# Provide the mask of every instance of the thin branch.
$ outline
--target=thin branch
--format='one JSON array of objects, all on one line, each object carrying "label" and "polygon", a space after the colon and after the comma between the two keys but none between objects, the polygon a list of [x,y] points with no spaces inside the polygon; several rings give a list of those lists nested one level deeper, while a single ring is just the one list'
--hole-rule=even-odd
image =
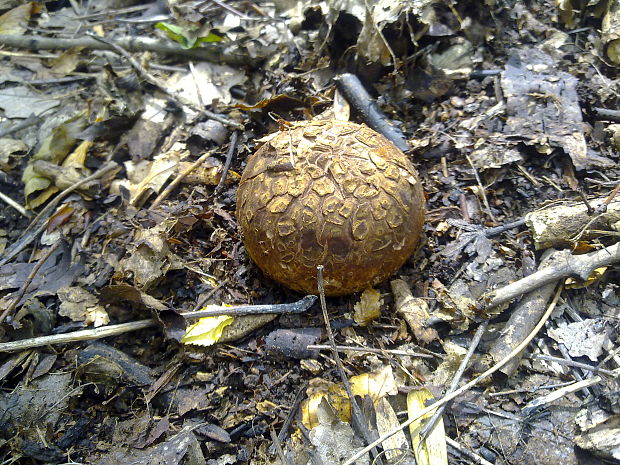
[{"label": "thin branch", "polygon": [[[257,66],[266,56],[266,50],[259,50],[255,56],[250,56],[246,49],[235,43],[217,44],[208,44],[208,46],[189,49],[183,49],[177,43],[145,37],[133,36],[114,38],[114,44],[130,52],[141,52],[148,51],[176,57],[186,57],[190,59],[237,66]],[[112,50],[111,46],[88,36],[72,39],[68,39],[22,35],[0,35],[0,44],[5,46],[38,51],[45,50],[69,49],[80,47],[93,50]]]},{"label": "thin branch", "polygon": [[597,268],[620,262],[620,242],[597,251],[581,255],[571,255],[570,251],[564,250],[556,253],[559,257],[553,264],[508,285],[484,294],[479,300],[482,310],[490,309],[506,303],[519,296],[557,280],[571,276],[576,276],[585,281],[592,273]]},{"label": "thin branch", "polygon": [[[351,406],[352,423],[356,431],[363,436],[366,443],[372,443],[372,437],[369,430],[364,425],[362,411],[355,398],[352,391],[351,385],[347,377],[341,360],[337,350],[334,336],[327,310],[324,287],[323,273],[324,265],[317,265],[317,285],[319,292],[320,302],[326,330],[334,359],[344,387],[348,395]],[[375,444],[371,446],[369,445],[362,456],[371,451],[374,458],[374,462],[381,465],[382,461],[377,454],[376,446],[380,444]]]},{"label": "thin branch", "polygon": [[569,366],[609,376],[616,376],[616,373],[614,371],[605,369],[587,364],[574,361],[573,360],[556,357],[540,354],[534,354],[529,356],[530,359],[550,361],[563,365]]},{"label": "thin branch", "polygon": [[3,193],[1,191],[0,193],[0,200],[4,201],[6,203],[17,211],[23,216],[27,218],[32,218],[32,214],[29,212],[23,207],[11,198]]},{"label": "thin branch", "polygon": [[255,305],[233,306],[229,307],[219,306],[217,308],[180,313],[180,315],[187,319],[194,318],[199,318],[211,316],[228,315],[237,316],[255,314],[272,314],[295,313],[302,313],[308,310],[317,300],[317,296],[313,295],[308,295],[294,303],[262,305]]},{"label": "thin branch", "polygon": [[368,93],[357,76],[353,74],[345,73],[336,77],[335,81],[338,89],[349,103],[366,123],[373,129],[380,133],[388,139],[398,148],[403,152],[408,151],[410,147],[402,131],[391,124]]},{"label": "thin branch", "polygon": [[0,352],[10,352],[49,345],[60,344],[82,341],[93,340],[123,334],[129,332],[156,326],[158,324],[153,320],[147,319],[133,322],[106,326],[63,334],[44,336],[14,341],[4,343],[0,343]]},{"label": "thin branch", "polygon": [[455,449],[458,453],[467,457],[474,461],[474,463],[482,465],[493,465],[493,464],[477,454],[462,446],[457,442],[450,438],[446,436],[446,443]]},{"label": "thin branch", "polygon": [[152,203],[148,210],[154,210],[161,202],[167,198],[170,194],[183,180],[187,176],[194,171],[199,167],[211,156],[211,152],[206,152],[190,165],[190,166],[180,173],[176,177],[158,196]]}]

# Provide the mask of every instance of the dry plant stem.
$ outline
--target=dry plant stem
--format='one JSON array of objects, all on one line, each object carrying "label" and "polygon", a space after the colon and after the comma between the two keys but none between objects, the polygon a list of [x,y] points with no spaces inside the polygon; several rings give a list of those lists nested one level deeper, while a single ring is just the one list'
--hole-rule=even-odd
[{"label": "dry plant stem", "polygon": [[486,195],[486,191],[481,181],[478,171],[472,161],[470,157],[466,153],[466,157],[472,169],[479,188],[480,188],[480,194],[482,197],[483,202],[488,214],[492,221],[497,222],[497,221],[492,212]]},{"label": "dry plant stem", "polygon": [[458,453],[467,457],[471,459],[475,464],[486,465],[493,465],[493,464],[472,451],[468,450],[452,439],[446,436],[446,443],[458,451]]},{"label": "dry plant stem", "polygon": [[[191,49],[184,49],[175,43],[145,37],[129,36],[114,38],[114,44],[119,46],[131,52],[141,52],[148,51],[177,57],[181,56],[196,60],[240,66],[256,66],[261,59],[253,57],[241,50],[232,46],[219,46],[215,44],[208,44],[211,46]],[[47,50],[70,49],[76,47],[81,47],[93,50],[111,50],[111,46],[88,36],[72,39],[51,38],[45,37],[22,35],[0,35],[0,45],[38,51]]]},{"label": "dry plant stem", "polygon": [[[464,373],[466,368],[481,340],[488,326],[489,321],[485,319],[479,326],[471,342],[467,352],[455,374],[449,387],[445,394],[449,394],[455,391]],[[447,405],[444,405],[437,409],[433,415],[419,433],[422,439],[425,440],[431,432],[437,422],[440,418]]]},{"label": "dry plant stem", "polygon": [[236,131],[232,133],[227,153],[225,162],[220,180],[218,184],[214,190],[214,194],[217,194],[223,189],[232,160],[236,151],[238,140],[239,133]]},{"label": "dry plant stem", "polygon": [[177,176],[158,196],[151,205],[149,209],[154,210],[162,201],[166,199],[175,188],[182,182],[184,178],[199,167],[212,155],[208,152],[206,152],[193,163],[185,170],[177,175]]},{"label": "dry plant stem", "polygon": [[0,316],[0,324],[10,315],[24,295],[32,281],[42,266],[47,260],[59,247],[62,243],[62,241],[57,241],[54,245],[50,247],[33,268],[22,285],[20,290],[16,297]]},{"label": "dry plant stem", "polygon": [[600,383],[603,379],[598,376],[596,376],[588,379],[579,381],[558,389],[527,403],[522,410],[522,414],[526,417],[530,415],[535,411],[569,394],[582,389],[587,396],[588,394],[587,387]]},{"label": "dry plant stem", "polygon": [[156,321],[149,319],[127,323],[104,326],[87,330],[76,331],[71,333],[37,337],[4,343],[0,343],[0,352],[9,352],[50,345],[99,339],[122,334],[151,327],[157,325]]},{"label": "dry plant stem", "polygon": [[503,304],[523,294],[551,283],[557,280],[571,276],[575,276],[585,281],[592,273],[597,268],[611,265],[620,261],[620,242],[594,252],[581,255],[571,255],[567,249],[556,253],[561,257],[562,253],[565,258],[557,261],[554,265],[543,269],[499,289],[491,291],[483,295],[480,300],[481,308],[492,308]]},{"label": "dry plant stem", "polygon": [[27,218],[32,218],[32,214],[26,210],[19,204],[13,200],[13,199],[1,192],[0,193],[0,199],[20,213],[22,215]]},{"label": "dry plant stem", "polygon": [[[320,302],[326,330],[332,351],[333,357],[350,402],[351,406],[352,422],[354,430],[363,437],[366,443],[372,443],[372,438],[370,431],[365,427],[362,412],[353,394],[351,386],[344,370],[344,367],[337,350],[335,340],[328,315],[325,297],[323,274],[324,265],[317,265],[317,285],[319,292]],[[382,465],[382,461],[376,450],[376,446],[381,443],[367,447],[364,453],[360,454],[358,458],[370,451],[374,459],[374,463],[378,465]]]},{"label": "dry plant stem", "polygon": [[220,282],[217,286],[212,289],[199,300],[194,307],[192,311],[193,312],[195,312],[201,309],[211,297],[225,285],[228,283],[228,278],[226,278]]},{"label": "dry plant stem", "polygon": [[243,129],[242,125],[236,122],[223,117],[200,107],[200,106],[169,90],[164,83],[160,82],[157,78],[150,73],[133,57],[124,49],[120,46],[109,40],[90,34],[89,35],[93,38],[110,46],[110,48],[125,58],[144,80],[157,88],[166,95],[181,105],[190,108],[195,111],[223,124],[236,129]]},{"label": "dry plant stem", "polygon": [[[340,346],[338,345],[334,347],[340,352],[345,352],[349,351],[362,352],[372,353],[381,355],[382,354],[386,354],[400,356],[407,356],[421,358],[434,358],[433,355],[399,350],[381,349],[368,348],[364,347],[346,346]],[[329,345],[308,345],[306,350],[329,350],[334,349]]]},{"label": "dry plant stem", "polygon": [[540,360],[551,361],[559,364],[573,367],[578,368],[589,371],[602,374],[608,376],[615,376],[614,371],[605,369],[574,361],[562,358],[539,354],[534,354],[528,357],[528,358],[536,360]]},{"label": "dry plant stem", "polygon": [[[77,182],[58,194],[53,200],[49,202],[43,210],[34,218],[18,240],[4,253],[4,257],[0,262],[0,266],[4,265],[29,245],[47,226],[45,221],[53,209],[68,195],[83,185],[96,179],[103,177],[117,167],[115,162],[108,162],[93,174]],[[31,233],[32,229],[36,229]]]},{"label": "dry plant stem", "polygon": [[231,315],[236,316],[256,314],[270,314],[293,313],[302,313],[308,310],[317,300],[317,296],[313,295],[309,295],[293,303],[264,305],[252,305],[225,307],[219,307],[216,309],[200,310],[193,312],[185,312],[179,314],[187,319],[223,315]]},{"label": "dry plant stem", "polygon": [[343,463],[342,465],[351,465],[357,460],[365,454],[372,448],[377,446],[385,440],[424,416],[429,413],[454,399],[494,373],[500,369],[528,345],[542,328],[555,308],[564,286],[560,285],[557,290],[553,300],[535,328],[525,340],[503,359],[495,365],[457,390],[428,407],[419,412],[416,416],[410,418],[397,428],[385,434],[381,437],[373,442]]}]

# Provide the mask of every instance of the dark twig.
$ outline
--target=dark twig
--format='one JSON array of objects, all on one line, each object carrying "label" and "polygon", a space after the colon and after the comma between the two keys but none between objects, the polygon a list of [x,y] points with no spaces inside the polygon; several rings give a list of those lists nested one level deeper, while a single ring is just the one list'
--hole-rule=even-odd
[{"label": "dark twig", "polygon": [[229,169],[237,147],[238,137],[239,135],[237,131],[234,131],[231,136],[225,162],[221,176],[220,180],[218,184],[214,190],[214,194],[218,194],[222,189],[225,183]]},{"label": "dark twig", "polygon": [[[362,411],[353,394],[351,386],[346,374],[338,352],[334,336],[328,314],[325,297],[323,274],[324,265],[317,265],[317,285],[319,292],[320,302],[327,334],[332,350],[332,354],[344,387],[350,400],[351,405],[352,423],[355,431],[362,435],[367,444],[372,443],[373,439],[371,433],[364,424]],[[382,461],[377,453],[376,448],[372,447],[371,451],[375,463],[381,465]]]},{"label": "dark twig", "polygon": [[403,133],[396,127],[391,124],[368,93],[357,76],[349,73],[345,73],[336,77],[335,80],[338,89],[344,96],[349,103],[360,115],[363,120],[373,129],[382,134],[393,143],[398,148],[402,151],[408,151],[410,147]]},{"label": "dark twig", "polygon": [[213,295],[225,285],[228,283],[228,278],[224,278],[218,285],[213,288],[202,297],[198,301],[194,307],[192,311],[193,312],[199,311]]},{"label": "dark twig", "polygon": [[200,318],[209,316],[228,315],[237,316],[255,314],[272,314],[295,313],[302,313],[308,310],[317,300],[317,296],[313,295],[308,295],[303,298],[293,303],[264,305],[248,305],[244,306],[220,307],[215,309],[201,310],[193,312],[184,312],[179,314],[187,319],[194,318]]},{"label": "dark twig", "polygon": [[276,436],[275,430],[271,426],[270,432],[273,445],[282,465],[291,465],[287,457],[284,453],[281,443],[281,441],[277,435]]},{"label": "dark twig", "polygon": [[595,116],[597,120],[604,120],[619,123],[620,121],[620,110],[614,110],[603,108],[596,107],[592,109]]},{"label": "dark twig", "polygon": [[[452,380],[449,388],[446,392],[446,395],[455,391],[464,373],[466,368],[489,324],[489,320],[484,320],[479,326],[471,342],[468,350]],[[433,415],[422,429],[420,432],[421,439],[425,440],[428,436],[443,413],[447,405],[448,404],[444,404],[435,411]]]},{"label": "dark twig", "polygon": [[16,307],[21,299],[25,294],[29,286],[36,275],[42,266],[47,260],[59,247],[62,243],[62,241],[57,241],[54,245],[50,247],[33,268],[32,270],[23,283],[17,295],[11,303],[0,316],[0,324],[9,316]]},{"label": "dark twig", "polygon": [[118,166],[113,162],[109,162],[102,166],[101,168],[91,175],[82,179],[58,194],[55,198],[46,205],[32,221],[16,242],[4,252],[4,257],[0,262],[0,266],[4,265],[23,250],[43,232],[47,225],[45,221],[51,213],[54,208],[68,195],[85,184],[102,177],[114,170]]}]

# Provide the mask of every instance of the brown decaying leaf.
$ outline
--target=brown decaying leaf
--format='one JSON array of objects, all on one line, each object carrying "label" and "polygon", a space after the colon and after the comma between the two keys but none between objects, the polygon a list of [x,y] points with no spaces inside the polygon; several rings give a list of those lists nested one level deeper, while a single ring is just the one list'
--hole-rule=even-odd
[{"label": "brown decaying leaf", "polygon": [[396,310],[403,317],[410,327],[418,341],[427,344],[439,338],[437,331],[433,328],[427,327],[426,322],[430,316],[426,300],[419,298],[414,298],[407,283],[400,279],[391,280],[391,285],[395,300]]},{"label": "brown decaying leaf", "polygon": [[42,9],[37,2],[28,2],[9,11],[0,16],[0,34],[13,35],[19,35],[25,33],[29,22],[32,15],[37,13]]}]

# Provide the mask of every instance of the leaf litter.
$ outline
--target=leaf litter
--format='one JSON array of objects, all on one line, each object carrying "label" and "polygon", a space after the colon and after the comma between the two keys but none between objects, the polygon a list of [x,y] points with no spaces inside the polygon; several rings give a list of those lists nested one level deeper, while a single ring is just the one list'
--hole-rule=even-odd
[{"label": "leaf litter", "polygon": [[[106,2],[0,2],[0,35],[4,65],[0,75],[0,378],[0,457],[20,463],[310,463],[399,463],[451,463],[572,464],[619,459],[618,408],[618,217],[618,1],[509,4],[494,0],[484,2],[329,2]],[[428,209],[423,244],[394,278],[358,295],[327,299],[331,330],[325,326],[318,304],[273,283],[255,268],[241,243],[234,214],[236,187],[248,154],[288,121],[334,116],[364,123],[369,109],[400,136],[423,179]],[[213,307],[241,309],[229,324],[196,337],[206,347],[180,343],[191,323],[188,314]],[[426,420],[416,418],[458,386],[495,370],[449,403],[430,436],[421,434]],[[364,89],[361,102],[342,88],[352,74]],[[545,329],[532,336],[555,294],[559,297]],[[320,345],[332,330],[337,346]],[[514,353],[523,339],[533,336],[527,349]]]}]

